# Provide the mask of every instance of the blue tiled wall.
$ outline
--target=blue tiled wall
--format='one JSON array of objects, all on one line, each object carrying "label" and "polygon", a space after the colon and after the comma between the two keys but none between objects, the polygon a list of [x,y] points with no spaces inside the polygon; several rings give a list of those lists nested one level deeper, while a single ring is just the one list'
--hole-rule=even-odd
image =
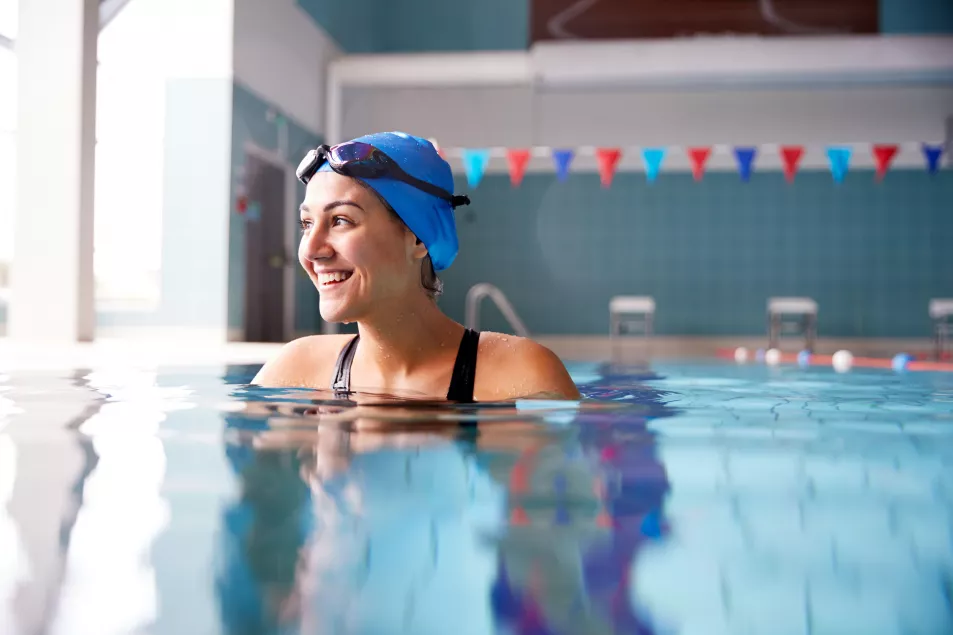
[{"label": "blue tiled wall", "polygon": [[[245,146],[249,141],[266,150],[278,150],[278,126],[268,120],[267,113],[271,105],[236,81],[233,93],[232,176],[231,201],[236,201],[240,170],[245,160]],[[230,218],[228,318],[229,328],[242,328],[244,323],[245,248],[244,217],[237,212],[233,203]],[[318,295],[311,282],[299,268],[295,268],[295,327],[297,331],[318,332],[320,321],[317,309]],[[293,121],[288,120],[288,151],[293,163],[310,149],[323,142],[319,136]],[[304,186],[299,184],[295,200],[288,202],[289,222],[296,223],[298,219],[297,207],[304,195]]]},{"label": "blue tiled wall", "polygon": [[[440,305],[454,318],[463,321],[465,293],[475,282],[489,282],[501,287],[531,331],[538,334],[605,334],[608,329],[608,301],[613,294],[653,295],[657,302],[657,333],[693,335],[749,335],[765,333],[765,303],[769,296],[808,295],[820,302],[819,329],[821,336],[910,337],[929,336],[928,298],[953,296],[953,172],[930,177],[925,171],[893,171],[878,185],[869,171],[852,172],[840,186],[825,172],[802,172],[790,187],[779,173],[758,173],[745,185],[732,173],[712,173],[696,184],[689,175],[665,174],[652,186],[641,173],[619,173],[610,189],[602,189],[595,174],[578,174],[561,184],[550,174],[528,175],[520,189],[512,189],[506,176],[490,175],[471,194],[475,204],[458,212],[461,252],[455,264],[441,275],[447,285]],[[510,330],[489,301],[483,305],[482,328]]]}]

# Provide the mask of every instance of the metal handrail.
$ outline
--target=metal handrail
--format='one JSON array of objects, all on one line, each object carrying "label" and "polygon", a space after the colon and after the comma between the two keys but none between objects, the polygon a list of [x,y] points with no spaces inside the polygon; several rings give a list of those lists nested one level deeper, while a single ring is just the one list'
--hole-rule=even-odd
[{"label": "metal handrail", "polygon": [[487,297],[491,299],[507,320],[518,336],[523,337],[529,337],[528,330],[500,289],[488,283],[478,283],[469,290],[466,297],[466,327],[479,331],[479,307],[482,300]]}]

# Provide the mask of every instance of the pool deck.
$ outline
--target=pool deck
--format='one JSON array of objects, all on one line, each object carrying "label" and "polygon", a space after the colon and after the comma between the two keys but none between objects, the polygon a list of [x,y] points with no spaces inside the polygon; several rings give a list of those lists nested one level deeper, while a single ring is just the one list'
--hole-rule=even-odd
[{"label": "pool deck", "polygon": [[[276,354],[282,344],[231,342],[223,342],[175,331],[135,337],[104,337],[90,343],[22,342],[0,336],[0,371],[14,369],[61,369],[95,366],[114,366],[249,364],[262,363]],[[716,358],[720,350],[744,346],[752,350],[766,347],[766,337],[737,338],[669,337],[656,336],[648,340],[638,337],[611,338],[604,336],[541,336],[533,337],[566,360],[579,361],[615,361],[623,363],[643,362],[652,359]],[[928,339],[891,340],[881,339],[841,339],[819,338],[817,346],[817,353],[829,354],[842,349],[850,351],[856,356],[889,358],[900,352],[915,354],[928,351],[931,343]],[[799,342],[792,340],[782,343],[782,351],[797,352]]]}]

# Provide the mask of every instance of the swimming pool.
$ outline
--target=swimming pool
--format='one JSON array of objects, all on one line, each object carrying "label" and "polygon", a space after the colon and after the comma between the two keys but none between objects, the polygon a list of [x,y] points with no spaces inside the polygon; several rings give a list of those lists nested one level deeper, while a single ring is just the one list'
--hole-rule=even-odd
[{"label": "swimming pool", "polygon": [[572,374],[593,406],[530,402],[466,410],[388,403],[369,397],[356,409],[316,393],[259,389],[245,385],[258,366],[79,369],[70,373],[13,372],[0,376],[0,633],[415,633],[573,633],[941,634],[953,631],[953,375],[746,365],[703,360],[642,366],[570,364]]}]

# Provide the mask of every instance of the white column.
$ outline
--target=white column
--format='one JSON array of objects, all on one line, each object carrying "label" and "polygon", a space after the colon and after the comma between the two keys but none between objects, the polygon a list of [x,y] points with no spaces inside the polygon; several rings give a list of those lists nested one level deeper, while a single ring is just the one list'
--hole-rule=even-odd
[{"label": "white column", "polygon": [[92,340],[95,326],[93,275],[93,211],[98,0],[20,0],[18,35],[16,45],[18,63],[17,192],[14,259],[11,270],[11,296],[8,332],[11,339],[75,342]]}]

